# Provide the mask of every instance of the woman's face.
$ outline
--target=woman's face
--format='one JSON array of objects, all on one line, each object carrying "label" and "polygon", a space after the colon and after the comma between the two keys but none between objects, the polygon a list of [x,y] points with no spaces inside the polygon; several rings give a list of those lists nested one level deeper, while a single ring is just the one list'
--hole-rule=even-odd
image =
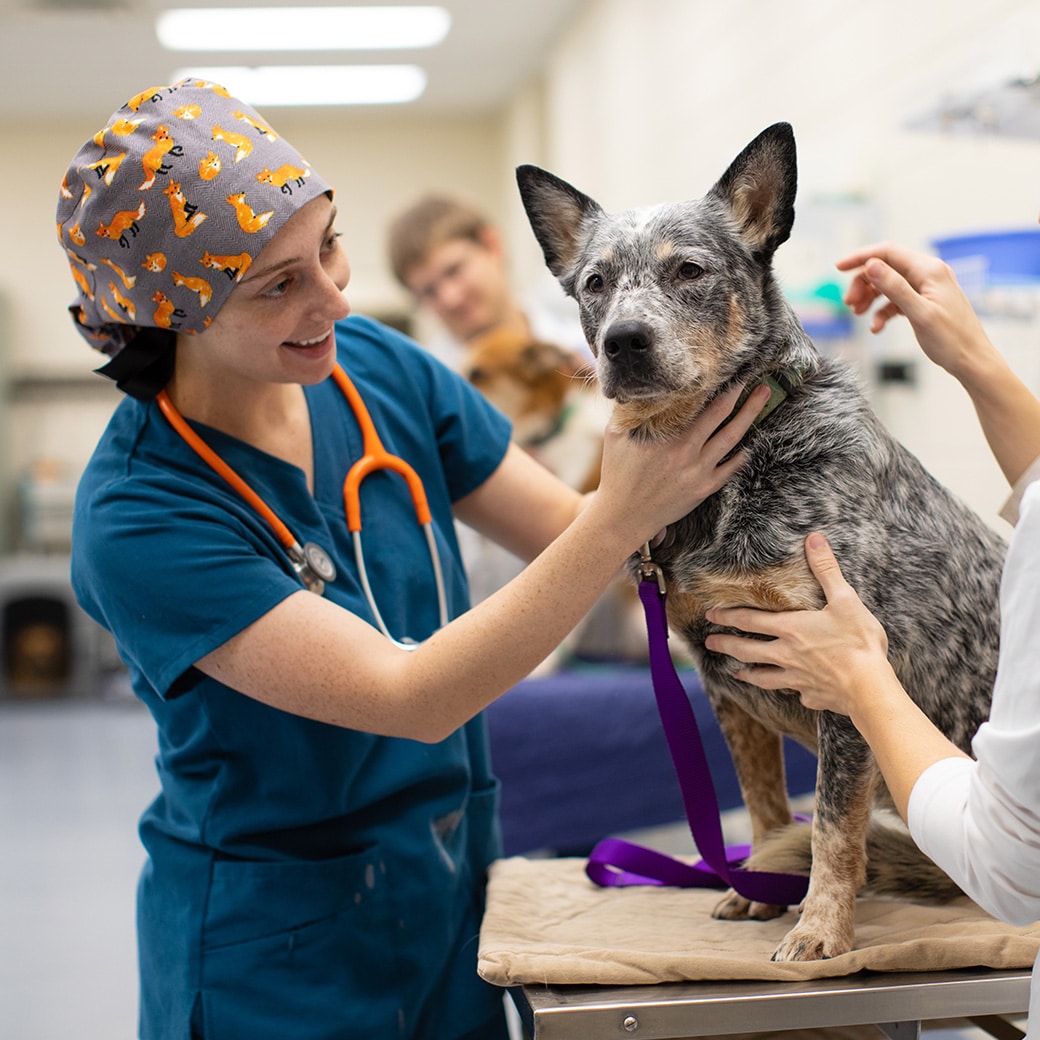
[{"label": "woman's face", "polygon": [[329,197],[323,195],[310,201],[293,215],[262,250],[207,330],[195,336],[179,336],[177,364],[208,367],[212,378],[239,377],[263,382],[313,384],[327,378],[335,362],[334,322],[349,315],[350,307],[343,293],[350,278],[349,264],[334,227],[336,212]]}]

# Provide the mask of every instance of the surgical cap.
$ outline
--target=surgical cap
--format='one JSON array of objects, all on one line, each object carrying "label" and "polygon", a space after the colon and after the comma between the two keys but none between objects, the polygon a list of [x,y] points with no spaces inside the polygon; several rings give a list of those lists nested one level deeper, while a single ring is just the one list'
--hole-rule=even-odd
[{"label": "surgical cap", "polygon": [[93,347],[113,358],[146,329],[192,334],[205,330],[263,248],[294,213],[312,199],[331,190],[302,157],[253,110],[213,83],[187,78],[174,85],[148,89],[127,102],[75,156],[62,182],[57,212],[57,230],[79,292],[69,309],[80,332]]}]

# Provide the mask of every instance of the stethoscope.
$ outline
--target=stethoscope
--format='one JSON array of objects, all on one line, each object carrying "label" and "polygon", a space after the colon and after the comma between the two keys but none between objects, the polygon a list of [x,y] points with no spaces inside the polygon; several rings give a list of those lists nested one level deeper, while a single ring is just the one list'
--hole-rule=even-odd
[{"label": "stethoscope", "polygon": [[[407,482],[418,522],[425,535],[436,584],[440,628],[448,623],[447,601],[443,573],[433,530],[432,517],[421,478],[410,464],[385,449],[360,394],[341,366],[337,364],[331,374],[351,408],[362,434],[363,454],[350,468],[344,481],[343,494],[348,529],[352,535],[355,561],[368,605],[381,632],[399,648],[414,649],[417,643],[398,641],[390,633],[377,606],[365,565],[361,536],[360,485],[369,474],[379,470],[391,470],[401,475]],[[301,545],[285,524],[253,489],[191,429],[163,389],[156,397],[157,404],[174,429],[205,463],[226,481],[269,525],[284,548],[293,568],[307,589],[319,595],[324,593],[325,584],[336,580],[336,571],[333,561],[321,547],[311,542]]]}]

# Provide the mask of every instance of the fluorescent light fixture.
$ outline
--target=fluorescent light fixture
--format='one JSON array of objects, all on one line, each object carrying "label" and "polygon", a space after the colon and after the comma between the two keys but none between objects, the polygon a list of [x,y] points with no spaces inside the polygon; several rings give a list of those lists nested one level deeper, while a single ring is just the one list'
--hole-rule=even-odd
[{"label": "fluorescent light fixture", "polygon": [[170,9],[159,14],[156,25],[159,41],[166,49],[180,51],[284,51],[410,49],[433,47],[444,39],[451,25],[451,15],[440,6],[405,6],[305,7],[211,8]]},{"label": "fluorescent light fixture", "polygon": [[257,108],[287,105],[352,105],[406,103],[417,99],[425,90],[426,74],[420,67],[412,65],[307,65],[303,66],[258,66],[193,67],[176,70],[172,82],[188,77],[217,83],[227,88],[231,93]]}]

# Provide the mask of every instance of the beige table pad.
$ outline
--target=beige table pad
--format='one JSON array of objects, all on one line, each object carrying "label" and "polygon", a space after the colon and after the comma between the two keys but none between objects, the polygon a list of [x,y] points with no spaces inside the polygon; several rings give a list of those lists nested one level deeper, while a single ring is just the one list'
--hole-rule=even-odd
[{"label": "beige table pad", "polygon": [[480,938],[478,970],[483,978],[499,986],[536,983],[624,985],[703,980],[799,980],[848,975],[861,970],[893,971],[929,971],[976,967],[1004,969],[1031,968],[1040,946],[1040,924],[1018,929],[995,920],[966,898],[941,906],[865,898],[858,901],[854,950],[823,962],[771,963],[772,952],[797,919],[794,909],[772,922],[715,921],[709,914],[722,895],[715,890],[656,887],[600,888],[586,878],[583,859],[526,859],[517,857],[498,861],[491,868],[488,903]]}]

